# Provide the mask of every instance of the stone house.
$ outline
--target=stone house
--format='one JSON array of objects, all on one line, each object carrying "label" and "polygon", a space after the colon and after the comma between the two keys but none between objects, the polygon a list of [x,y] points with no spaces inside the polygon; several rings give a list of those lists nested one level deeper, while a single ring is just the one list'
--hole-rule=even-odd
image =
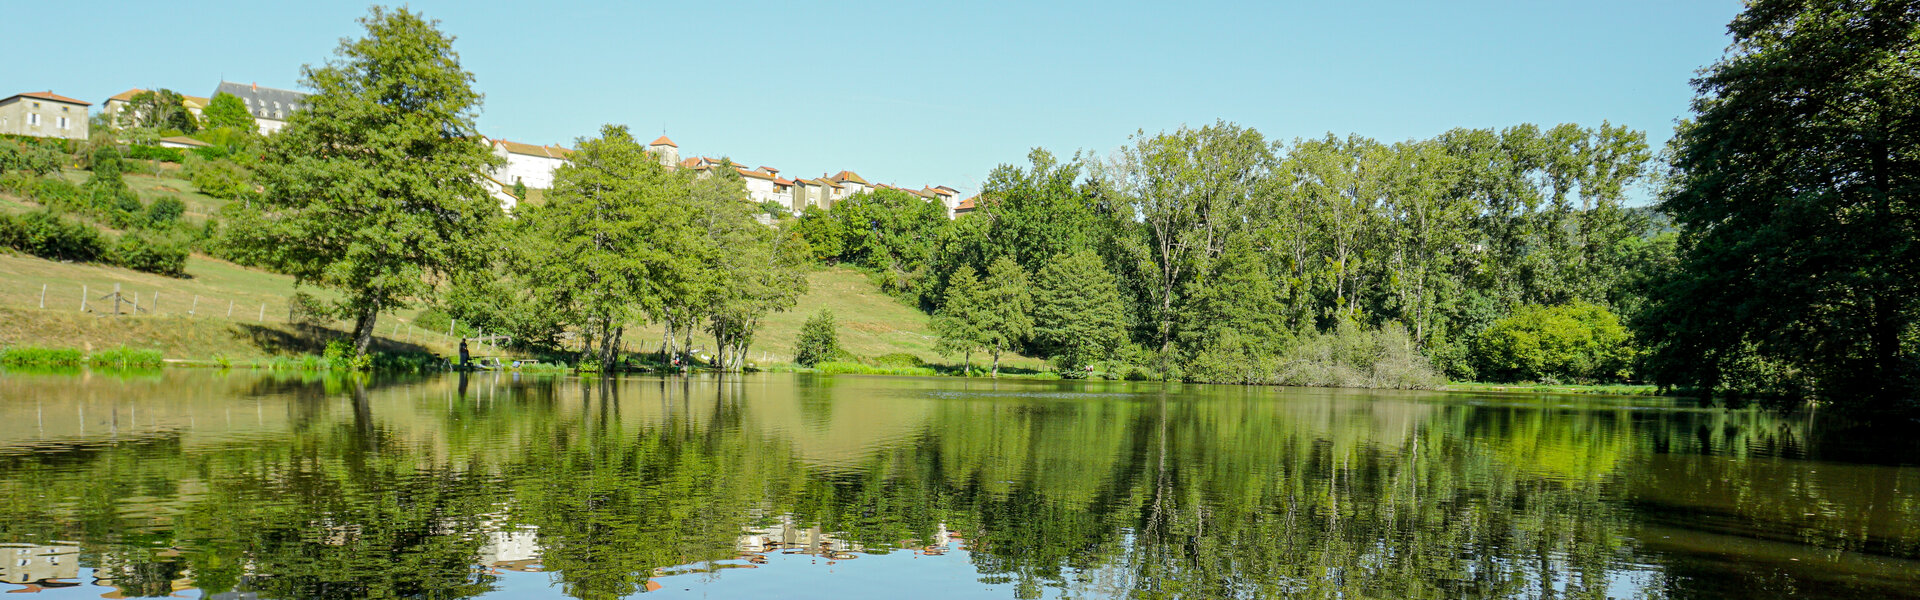
[{"label": "stone house", "polygon": [[88,140],[89,132],[88,112],[90,103],[45,91],[20,93],[0,100],[0,134],[80,140]]},{"label": "stone house", "polygon": [[558,146],[529,144],[500,139],[487,139],[492,153],[503,159],[504,164],[489,174],[486,184],[493,196],[502,203],[503,208],[512,211],[520,200],[509,192],[517,182],[528,188],[544,190],[552,188],[554,175],[558,168],[569,160],[573,150]]}]

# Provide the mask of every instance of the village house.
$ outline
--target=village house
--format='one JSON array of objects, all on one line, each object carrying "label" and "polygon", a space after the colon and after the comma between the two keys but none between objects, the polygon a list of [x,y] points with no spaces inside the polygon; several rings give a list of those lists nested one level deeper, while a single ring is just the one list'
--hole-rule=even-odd
[{"label": "village house", "polygon": [[[133,88],[110,97],[102,105],[102,110],[107,122],[117,129],[122,128],[132,121],[131,115],[126,114],[134,97],[149,90]],[[208,98],[183,95],[181,104],[197,119],[204,119],[203,111],[211,103]]]},{"label": "village house", "polygon": [[20,93],[0,100],[0,134],[80,140],[88,139],[88,112],[90,103],[45,91]]},{"label": "village house", "polygon": [[972,213],[978,208],[978,196],[967,199],[956,205],[952,210],[953,218]]},{"label": "village house", "polygon": [[311,94],[294,91],[260,86],[256,83],[248,85],[222,81],[216,89],[214,96],[224,92],[238,97],[253,117],[262,135],[271,134],[284,127],[290,114],[305,107],[306,100]]},{"label": "village house", "polygon": [[680,162],[677,145],[668,136],[662,135],[648,145],[647,150],[657,156],[662,166],[672,169]]},{"label": "village house", "polygon": [[512,211],[521,199],[514,196],[510,191],[516,183],[531,189],[547,190],[553,187],[554,174],[560,166],[567,162],[572,153],[570,149],[558,146],[529,144],[500,139],[487,138],[487,142],[495,155],[505,162],[488,175],[486,185],[493,196],[502,203],[504,209]]}]

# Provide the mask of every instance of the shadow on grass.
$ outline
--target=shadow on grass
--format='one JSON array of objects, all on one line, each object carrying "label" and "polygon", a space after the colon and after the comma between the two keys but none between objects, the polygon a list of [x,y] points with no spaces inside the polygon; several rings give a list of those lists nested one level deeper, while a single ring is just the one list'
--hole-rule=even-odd
[{"label": "shadow on grass", "polygon": [[[237,336],[269,355],[314,355],[323,353],[328,343],[335,340],[348,340],[351,336],[346,332],[326,327],[307,325],[293,325],[281,327],[252,324],[236,324]],[[372,341],[369,350],[373,352],[398,353],[432,353],[428,347],[377,336]]]}]

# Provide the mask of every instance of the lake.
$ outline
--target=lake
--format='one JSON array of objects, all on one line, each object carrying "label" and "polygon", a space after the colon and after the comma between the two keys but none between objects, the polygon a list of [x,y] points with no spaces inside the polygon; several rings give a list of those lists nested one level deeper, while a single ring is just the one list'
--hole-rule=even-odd
[{"label": "lake", "polygon": [[1872,444],[1817,415],[1709,408],[1682,400],[1081,382],[789,375],[594,379],[489,373],[372,380],[236,371],[171,370],[142,373],[5,373],[0,387],[0,590],[58,598],[170,596],[197,598],[678,598],[1274,598],[1920,597],[1920,460],[1912,440]]}]

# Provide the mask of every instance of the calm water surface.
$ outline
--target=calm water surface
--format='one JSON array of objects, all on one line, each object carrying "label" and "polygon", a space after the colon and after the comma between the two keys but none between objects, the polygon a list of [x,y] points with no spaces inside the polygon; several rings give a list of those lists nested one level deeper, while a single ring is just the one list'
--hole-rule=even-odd
[{"label": "calm water surface", "polygon": [[1920,461],[1912,443],[1869,447],[1810,416],[1697,407],[1670,401],[1200,386],[805,376],[611,380],[483,375],[361,381],[240,372],[172,371],[141,374],[0,374],[0,590],[58,598],[165,596],[196,598],[662,598],[997,598],[1920,597]]}]

